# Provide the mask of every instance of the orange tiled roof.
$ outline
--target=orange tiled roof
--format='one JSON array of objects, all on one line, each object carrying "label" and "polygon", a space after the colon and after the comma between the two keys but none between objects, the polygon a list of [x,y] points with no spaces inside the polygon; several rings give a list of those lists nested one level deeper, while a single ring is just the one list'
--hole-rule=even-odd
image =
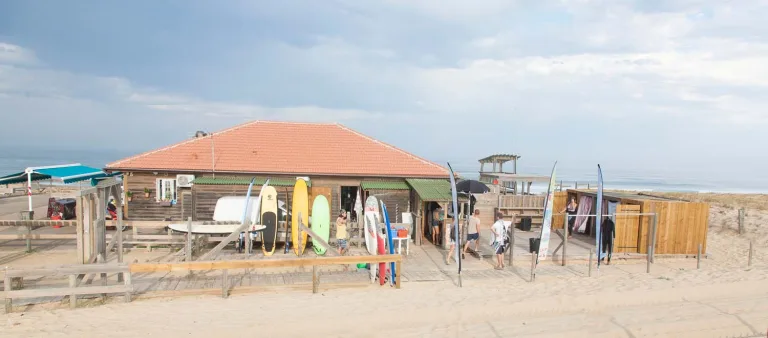
[{"label": "orange tiled roof", "polygon": [[238,173],[330,175],[384,177],[427,177],[444,178],[448,177],[447,169],[397,148],[364,135],[339,124],[294,123],[288,122],[254,121],[207,136],[193,139],[108,164],[106,169],[123,170],[155,170],[208,172],[212,171],[212,143],[215,150],[215,172]]}]

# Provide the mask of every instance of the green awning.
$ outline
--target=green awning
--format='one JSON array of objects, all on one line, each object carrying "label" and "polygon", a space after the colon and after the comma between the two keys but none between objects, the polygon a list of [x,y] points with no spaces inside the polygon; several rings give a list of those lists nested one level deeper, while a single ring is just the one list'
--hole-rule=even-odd
[{"label": "green awning", "polygon": [[[200,177],[193,180],[192,184],[209,185],[249,185],[252,178],[242,177],[220,177]],[[270,179],[270,186],[293,187],[296,182],[294,179]],[[266,178],[257,178],[254,183],[254,185],[262,185],[266,182]],[[307,186],[311,187],[311,181],[307,182]]]},{"label": "green awning", "polygon": [[422,201],[452,201],[451,188],[450,181],[443,179],[406,179],[406,181],[417,193]]},{"label": "green awning", "polygon": [[406,182],[400,181],[364,181],[360,183],[363,190],[410,190],[410,186]]}]

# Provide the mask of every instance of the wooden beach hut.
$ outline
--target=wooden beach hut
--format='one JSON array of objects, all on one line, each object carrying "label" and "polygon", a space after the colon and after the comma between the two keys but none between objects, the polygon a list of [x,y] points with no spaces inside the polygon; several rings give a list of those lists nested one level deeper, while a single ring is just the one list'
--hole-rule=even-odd
[{"label": "wooden beach hut", "polygon": [[[683,201],[639,193],[606,191],[604,195],[603,215],[613,215],[616,228],[616,235],[614,245],[614,252],[633,253],[647,253],[649,245],[653,248],[654,254],[697,254],[698,244],[702,245],[702,253],[706,253],[706,245],[709,216],[709,204]],[[575,197],[577,202],[589,204],[588,214],[593,214],[596,209],[596,190],[582,190],[570,189],[566,192],[555,194],[555,212],[559,212],[571,197]],[[594,217],[587,217],[583,220],[587,234],[593,237]],[[564,223],[563,216],[554,219],[553,227],[562,229]],[[582,220],[577,217],[577,228]]]}]

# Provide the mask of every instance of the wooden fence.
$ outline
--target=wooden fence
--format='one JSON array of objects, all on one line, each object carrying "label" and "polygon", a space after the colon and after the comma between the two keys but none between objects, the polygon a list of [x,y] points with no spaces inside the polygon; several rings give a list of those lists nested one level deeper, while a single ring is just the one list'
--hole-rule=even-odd
[{"label": "wooden fence", "polygon": [[[115,265],[111,264],[95,264],[73,265],[44,268],[18,269],[5,269],[4,286],[5,309],[7,314],[12,311],[12,300],[22,298],[70,296],[70,308],[76,307],[77,295],[100,294],[104,297],[109,293],[124,293],[125,301],[130,302],[134,291],[131,275],[138,273],[175,272],[210,271],[222,270],[222,286],[221,295],[226,298],[229,294],[228,270],[288,267],[304,267],[311,266],[313,275],[312,282],[313,293],[318,293],[320,282],[317,267],[328,265],[341,265],[363,263],[395,263],[395,286],[398,290],[401,286],[402,262],[402,256],[395,254],[385,255],[347,256],[287,259],[213,261],[199,261],[175,263],[140,263]],[[69,287],[57,288],[47,288],[23,289],[23,277],[69,277]],[[101,274],[102,285],[94,286],[78,286],[78,280],[82,279],[89,274]],[[123,285],[106,285],[108,273],[117,273],[123,276]],[[13,278],[21,278],[20,283],[12,283]],[[13,284],[17,284],[21,290],[13,290]],[[196,290],[202,293],[206,290]]]},{"label": "wooden fence", "polygon": [[[109,293],[124,293],[126,302],[130,302],[132,291],[131,279],[128,265],[87,264],[89,265],[73,265],[50,268],[24,269],[5,269],[4,286],[5,309],[6,313],[12,313],[12,299],[17,298],[27,298],[61,296],[69,296],[71,309],[76,307],[77,295],[100,294],[104,296]],[[47,288],[23,289],[23,277],[56,277],[69,276],[69,286],[61,288]],[[102,285],[96,286],[78,286],[78,278],[88,274],[101,274]],[[106,273],[117,273],[123,275],[124,285],[107,286]],[[20,282],[16,283],[20,290],[13,290],[12,279],[17,278]]]}]

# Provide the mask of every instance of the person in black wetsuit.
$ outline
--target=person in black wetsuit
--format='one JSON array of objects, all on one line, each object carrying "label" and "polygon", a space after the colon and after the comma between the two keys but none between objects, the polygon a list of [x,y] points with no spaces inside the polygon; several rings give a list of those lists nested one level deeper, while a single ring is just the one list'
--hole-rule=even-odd
[{"label": "person in black wetsuit", "polygon": [[575,200],[575,197],[571,197],[569,202],[565,209],[560,213],[567,213],[568,216],[569,214],[568,227],[568,234],[569,238],[572,237],[573,231],[575,229],[573,229],[575,222],[576,217],[575,216],[577,213],[578,205]]},{"label": "person in black wetsuit", "polygon": [[601,244],[602,252],[607,254],[607,265],[609,265],[611,260],[615,235],[615,225],[612,219],[608,216],[601,225]]}]

